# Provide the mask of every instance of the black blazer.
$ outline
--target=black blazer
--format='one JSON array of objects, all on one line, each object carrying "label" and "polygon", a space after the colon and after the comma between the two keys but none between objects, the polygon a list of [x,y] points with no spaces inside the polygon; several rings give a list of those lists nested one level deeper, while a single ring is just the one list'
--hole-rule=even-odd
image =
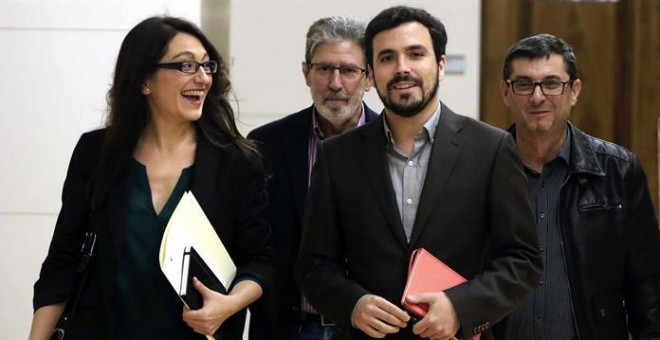
[{"label": "black blazer", "polygon": [[[362,338],[366,336],[351,327],[351,313],[358,299],[368,293],[379,295],[399,306],[407,275],[409,257],[412,250],[422,246],[467,278],[468,282],[446,291],[459,317],[462,336],[466,337],[487,329],[517,307],[537,285],[542,266],[535,223],[527,197],[527,182],[512,138],[508,133],[472,119],[458,115],[443,104],[410,243],[406,239],[396,204],[386,156],[386,142],[382,117],[373,123],[323,143],[319,146],[316,166],[312,178],[300,253],[296,268],[296,275],[304,293],[318,310],[339,324],[339,338]],[[412,333],[407,329],[389,338],[414,339]],[[481,339],[492,338],[487,331]]]},{"label": "black blazer", "polygon": [[[293,267],[299,246],[304,212],[304,207],[308,189],[308,152],[310,132],[312,127],[312,118],[313,106],[307,108],[253,130],[247,137],[257,141],[272,177],[268,184],[268,190],[270,206],[267,210],[267,219],[272,228],[274,245],[276,250],[274,287],[266,291],[263,299],[250,309],[252,313],[250,338],[255,340],[268,339],[289,339],[287,331],[300,321],[298,312],[301,294],[293,278]],[[373,121],[378,115],[364,104],[366,122]]]},{"label": "black blazer", "polygon": [[[122,178],[110,182],[102,169],[94,171],[102,149],[104,130],[97,130],[82,135],[72,155],[63,189],[61,209],[47,256],[42,266],[39,279],[34,286],[34,308],[66,301],[76,288],[75,268],[78,263],[80,243],[84,234],[92,226],[98,234],[94,256],[90,270],[90,279],[84,291],[74,320],[67,337],[76,338],[106,338],[111,333],[108,323],[117,261],[123,242],[125,231],[125,192]],[[193,193],[232,257],[238,268],[236,280],[251,279],[264,286],[272,279],[272,246],[270,242],[270,229],[262,215],[268,202],[264,180],[237,147],[229,144],[225,147],[218,147],[205,140],[200,132],[195,158],[195,162],[190,186]],[[240,313],[226,321],[219,330],[223,338],[240,338],[243,317]],[[89,191],[91,187],[108,191],[100,194],[104,197],[98,207],[91,208]],[[94,172],[94,183],[89,182]]]}]

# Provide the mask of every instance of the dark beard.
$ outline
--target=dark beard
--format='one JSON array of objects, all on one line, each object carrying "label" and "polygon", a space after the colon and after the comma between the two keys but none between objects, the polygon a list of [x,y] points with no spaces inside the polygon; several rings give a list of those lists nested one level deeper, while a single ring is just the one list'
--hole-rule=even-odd
[{"label": "dark beard", "polygon": [[[404,104],[400,104],[390,101],[386,94],[382,94],[376,86],[378,95],[380,98],[385,108],[398,115],[404,117],[412,117],[420,113],[430,102],[439,88],[438,71],[436,71],[435,83],[431,91],[423,95],[421,100]],[[397,76],[390,81],[387,86],[388,91],[395,83],[402,81],[412,81],[423,90],[423,84],[421,80],[408,76]]]}]

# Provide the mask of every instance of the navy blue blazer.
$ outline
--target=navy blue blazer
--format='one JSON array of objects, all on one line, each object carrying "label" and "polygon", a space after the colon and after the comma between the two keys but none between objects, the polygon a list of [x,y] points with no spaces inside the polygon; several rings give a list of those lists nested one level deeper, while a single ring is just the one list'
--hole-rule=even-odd
[{"label": "navy blue blazer", "polygon": [[[266,159],[267,168],[272,176],[268,184],[269,206],[266,215],[273,232],[273,242],[276,249],[274,286],[266,291],[263,298],[251,309],[252,315],[250,339],[291,339],[286,332],[291,329],[291,325],[300,322],[299,310],[301,294],[293,278],[293,267],[299,247],[309,178],[308,171],[308,153],[310,132],[312,127],[312,118],[313,106],[307,108],[255,129],[247,137],[259,142],[260,150]],[[373,121],[379,116],[364,103],[366,123]]]},{"label": "navy blue blazer", "polygon": [[[93,261],[90,268],[90,279],[82,295],[76,314],[66,338],[97,339],[107,338],[111,333],[109,325],[115,270],[125,234],[125,192],[121,177],[112,181],[104,174],[103,169],[95,169],[102,149],[105,129],[84,133],[75,148],[69,166],[62,194],[62,206],[47,256],[42,266],[39,279],[34,286],[33,308],[64,302],[76,291],[76,279],[75,268],[78,264],[80,244],[85,233],[92,225],[98,234]],[[270,242],[270,229],[263,216],[267,202],[264,179],[236,146],[229,144],[220,148],[205,140],[200,132],[196,153],[190,188],[238,267],[237,280],[250,278],[264,286],[271,280],[273,251]],[[219,331],[227,339],[240,338],[243,316],[239,313],[223,324]],[[90,188],[96,188],[95,194],[103,196],[100,205],[92,209]]]}]

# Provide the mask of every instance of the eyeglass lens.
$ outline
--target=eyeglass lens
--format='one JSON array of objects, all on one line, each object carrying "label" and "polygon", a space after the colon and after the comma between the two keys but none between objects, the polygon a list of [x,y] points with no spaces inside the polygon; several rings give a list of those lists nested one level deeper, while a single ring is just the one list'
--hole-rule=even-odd
[{"label": "eyeglass lens", "polygon": [[532,95],[536,89],[537,86],[539,86],[543,95],[550,96],[557,96],[563,94],[566,84],[571,81],[563,82],[554,80],[550,80],[541,82],[535,82],[523,80],[518,80],[516,81],[508,81],[512,87],[515,94],[524,95]]},{"label": "eyeglass lens", "polygon": [[360,77],[365,70],[358,67],[352,66],[337,66],[329,64],[317,63],[312,63],[311,66],[312,70],[321,76],[326,77],[331,76],[334,71],[338,70],[341,76],[345,79],[350,80],[354,80]]},{"label": "eyeglass lens", "polygon": [[193,74],[197,72],[200,66],[203,70],[203,71],[208,74],[216,73],[217,69],[217,63],[214,61],[208,61],[200,63],[193,61],[187,62],[181,62],[181,72]]}]

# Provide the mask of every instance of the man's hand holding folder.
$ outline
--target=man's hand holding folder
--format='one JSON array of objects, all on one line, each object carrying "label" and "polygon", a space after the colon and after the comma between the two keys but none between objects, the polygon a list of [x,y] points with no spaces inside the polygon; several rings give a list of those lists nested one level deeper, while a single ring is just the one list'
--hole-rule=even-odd
[{"label": "man's hand holding folder", "polygon": [[419,316],[420,320],[415,323],[413,327],[413,333],[418,335],[423,338],[432,338],[432,335],[436,335],[440,334],[442,338],[456,339],[454,336],[458,331],[460,327],[458,317],[451,302],[444,292],[430,292],[428,293],[422,293],[408,296],[406,299],[409,304],[428,306],[426,314],[423,317]]},{"label": "man's hand holding folder", "polygon": [[[422,319],[413,326],[413,333],[427,339],[433,335],[444,337],[452,337],[458,332],[460,325],[458,317],[452,303],[443,291],[447,289],[463,283],[466,279],[421,247],[411,254],[407,284],[402,297],[401,303],[408,311]],[[472,340],[479,340],[481,336],[475,335]]]}]

